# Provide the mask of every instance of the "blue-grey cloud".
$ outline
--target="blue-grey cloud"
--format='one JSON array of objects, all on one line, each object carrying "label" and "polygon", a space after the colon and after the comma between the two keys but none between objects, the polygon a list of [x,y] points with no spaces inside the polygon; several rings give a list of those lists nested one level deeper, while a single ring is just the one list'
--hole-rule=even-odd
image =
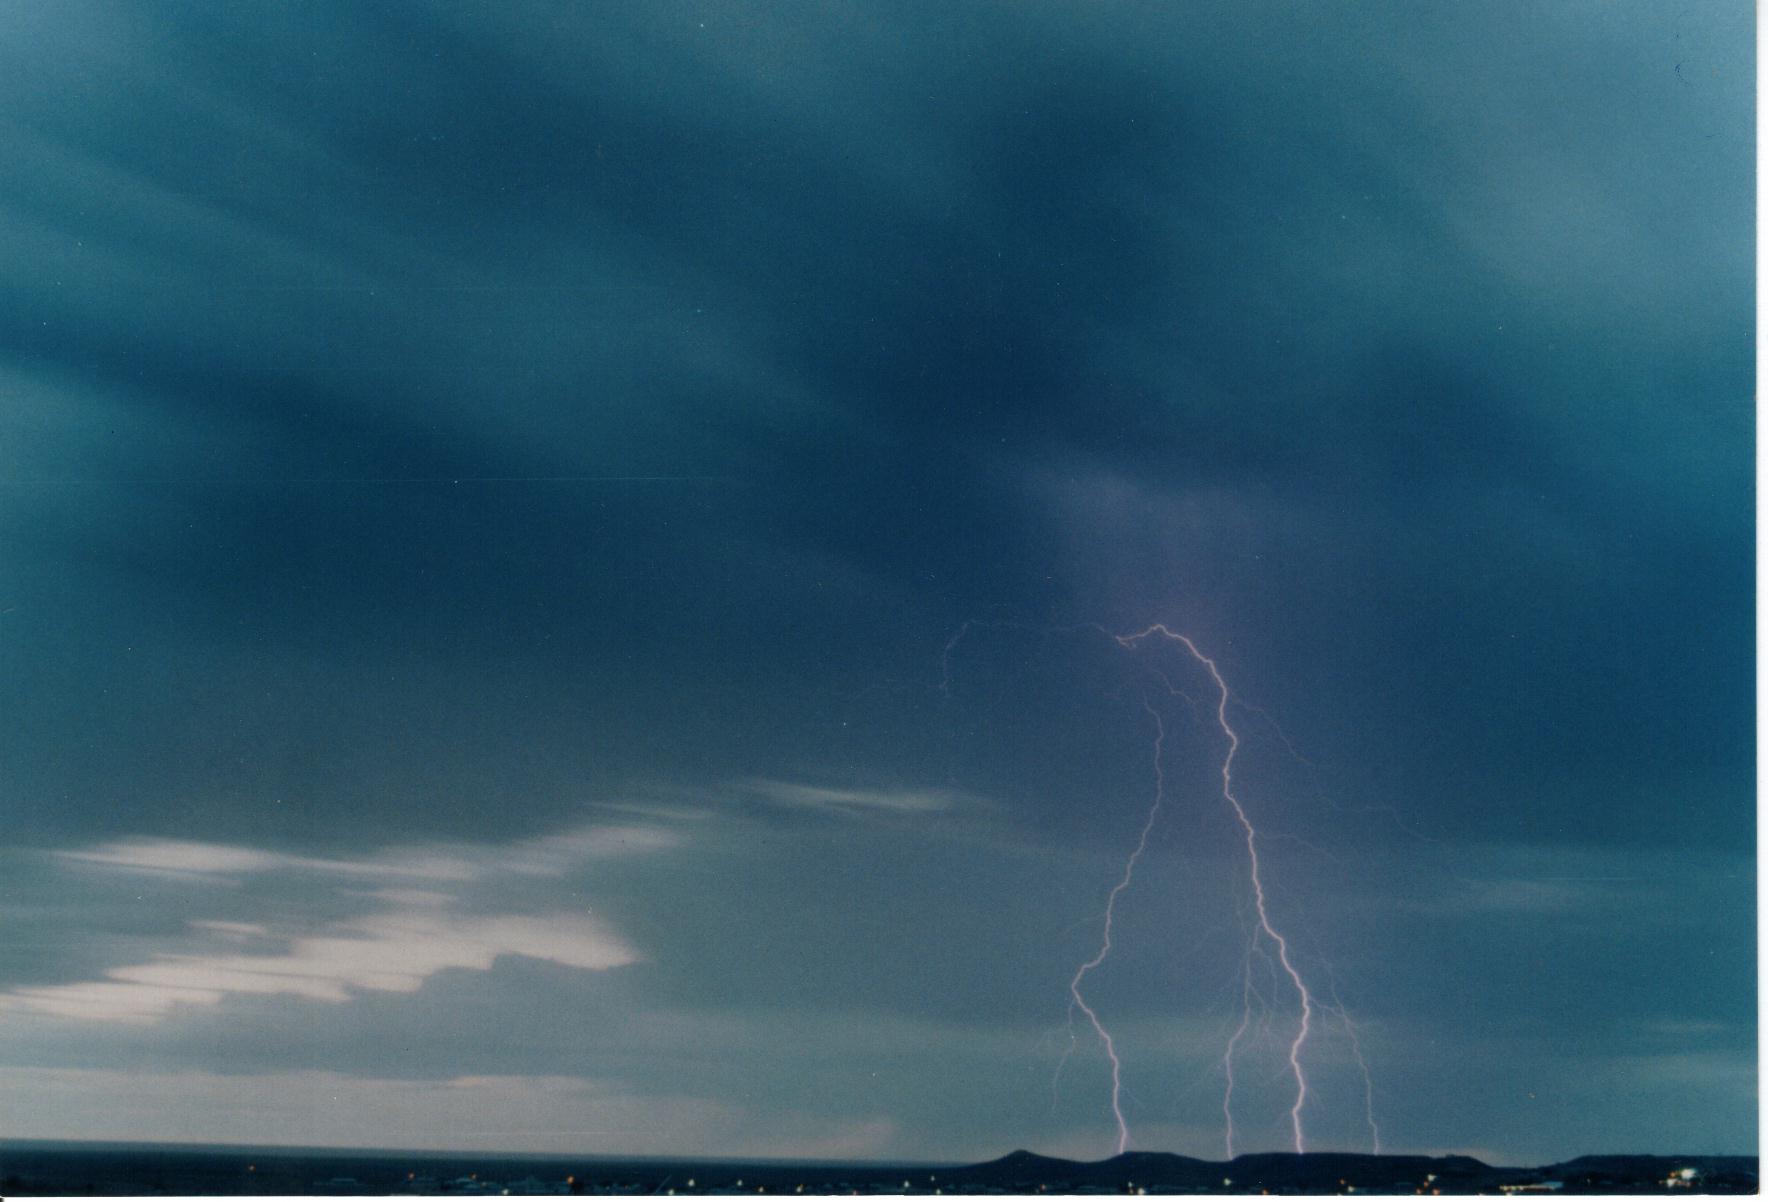
[{"label": "blue-grey cloud", "polygon": [[[731,1151],[848,1146],[896,1154],[1085,1147],[1098,1122],[1096,1056],[1048,1114],[1067,984],[1152,794],[1146,692],[1164,671],[1170,799],[1120,917],[1123,953],[1096,984],[1141,1065],[1142,1129],[1211,1152],[1216,1057],[1233,1020],[1246,904],[1237,829],[1213,789],[1221,742],[1196,665],[1134,657],[1075,624],[1178,623],[1211,650],[1243,702],[1245,800],[1266,834],[1274,905],[1364,1024],[1398,1141],[1543,1156],[1590,1151],[1606,1131],[1656,1146],[1647,1117],[1741,1115],[1753,1047],[1752,814],[1752,15],[1747,5],[1065,4],[744,9],[675,1],[593,6],[61,5],[0,15],[0,290],[0,827],[7,836],[0,994],[14,1002],[0,1090],[50,1072],[71,1092],[60,1133],[125,1134],[105,1074],[156,1058],[213,1117],[252,1092],[241,1073],[334,1084],[378,1108],[401,1081],[497,1080],[495,1104],[414,1101],[406,1131],[515,1105],[518,1077],[586,1098],[617,1080],[623,1119]],[[1326,1126],[1354,1108],[1341,1033],[1320,1046]],[[408,965],[386,989],[333,957],[341,942]],[[701,1086],[671,1046],[715,1053]],[[1552,1110],[1515,1103],[1525,1075]],[[646,854],[602,854],[623,829]]]}]

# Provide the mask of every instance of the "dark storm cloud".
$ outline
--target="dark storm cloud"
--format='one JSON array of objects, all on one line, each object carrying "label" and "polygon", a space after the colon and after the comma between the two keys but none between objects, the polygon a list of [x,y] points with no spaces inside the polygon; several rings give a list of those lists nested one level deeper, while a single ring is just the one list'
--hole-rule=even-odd
[{"label": "dark storm cloud", "polygon": [[[132,595],[170,590],[185,629],[218,627],[191,596],[263,619],[248,637],[303,658],[340,628],[424,659],[514,659],[509,691],[558,686],[564,661],[662,724],[679,720],[610,662],[663,642],[737,689],[794,653],[783,626],[863,672],[818,598],[822,566],[847,566],[846,593],[914,589],[912,619],[884,618],[885,642],[923,647],[968,613],[1197,613],[1259,671],[1273,655],[1314,662],[1330,691],[1380,697],[1375,679],[1412,660],[1453,773],[1520,746],[1576,775],[1640,780],[1647,729],[1712,741],[1709,788],[1739,788],[1748,744],[1732,647],[1746,617],[1737,548],[1747,519],[1748,262],[1725,237],[1748,205],[1744,61],[1720,54],[1724,30],[1653,8],[1581,14],[1405,7],[1327,23],[1279,8],[897,14],[696,9],[331,11],[321,5],[240,21],[203,7],[24,24],[12,139],[31,161],[11,197],[16,395],[95,387],[152,433],[143,439],[74,415],[19,432],[14,507],[44,555],[82,558]],[[1029,477],[1117,478],[1150,508],[1102,515],[1083,533],[1115,562],[1094,566],[1051,539],[1087,502],[1027,506]],[[1198,530],[1155,531],[1157,566],[1122,562],[1173,497],[1205,492],[1260,510],[1252,540],[1198,545]],[[309,677],[295,692],[378,694],[410,716],[394,664]],[[247,702],[269,666],[216,686],[259,744],[291,709]],[[456,477],[714,475],[695,484],[452,485]],[[163,792],[264,787],[263,781],[150,769]],[[1566,728],[1541,739],[1518,696],[1547,676],[1561,685],[1538,709]],[[1607,832],[1670,833],[1638,792]],[[37,615],[78,588],[53,578],[12,619],[63,633]],[[464,736],[440,714],[402,741],[434,749]],[[1372,716],[1412,745],[1432,736],[1376,702]],[[320,775],[304,799],[317,818],[344,783]],[[1260,633],[1217,626],[1214,608],[1253,610]],[[311,745],[351,742],[303,714]],[[640,759],[626,730],[602,762]],[[793,618],[758,629],[752,615],[783,603]],[[1295,529],[1324,507],[1339,524]],[[543,777],[582,772],[553,755]],[[1298,607],[1343,623],[1281,618]]]},{"label": "dark storm cloud", "polygon": [[[873,1123],[863,1070],[827,1055],[865,1014],[900,1065],[882,1148],[940,1147],[913,1112],[943,1061],[1006,1064],[1047,1034],[1150,786],[1145,667],[1206,702],[1211,684],[1176,656],[1128,657],[1103,637],[985,626],[940,657],[964,621],[1176,623],[1198,635],[1247,701],[1246,797],[1269,832],[1283,910],[1306,917],[1392,1061],[1430,1041],[1471,1072],[1490,1042],[1562,1039],[1556,1074],[1642,1073],[1666,1108],[1701,1105],[1697,1078],[1620,1060],[1685,1053],[1748,1063],[1753,945],[1732,863],[1751,824],[1751,18],[1747,6],[1449,4],[786,7],[507,4],[385,8],[315,5],[19,8],[3,17],[0,139],[13,165],[0,193],[0,653],[0,822],[22,847],[0,990],[81,985],[246,934],[256,955],[302,959],[303,938],[374,937],[417,902],[357,897],[327,864],[379,864],[400,849],[523,847],[577,828],[588,804],[638,799],[687,833],[669,854],[447,894],[464,927],[591,898],[632,963],[569,969],[507,934],[484,968],[437,961],[413,994],[344,984],[345,1001],[234,993],[115,1039],[182,1069],[446,1076],[449,1065],[389,1063],[401,1023],[427,1023],[470,1073],[618,1075],[635,1095],[687,1090],[655,1032],[622,1051],[623,1013],[659,1005],[728,1059],[717,1087],[783,1117],[821,1090],[844,1122]],[[1124,921],[1132,945],[1191,949],[1125,959],[1105,991],[1144,1049],[1167,1014],[1210,1049],[1235,977],[1235,831],[1210,789],[1219,742],[1204,708],[1173,703],[1173,806]],[[117,876],[116,849],[181,846],[263,857],[235,883]],[[939,1118],[981,1152],[1044,1101],[1046,1058],[1029,1093],[972,1087]],[[1176,1139],[1210,1151],[1208,1057],[1174,1057],[1199,1094],[1168,1100]],[[606,1031],[548,1069],[553,997],[607,1009]],[[1462,1125],[1535,1148],[1498,1114],[1514,1056],[1486,1064]],[[62,1034],[39,1030],[13,1062],[106,1068]],[[782,1055],[780,1028],[803,1027],[803,1077],[755,1075]],[[1472,1139],[1427,1117],[1407,1137],[1423,1148]],[[1584,1128],[1547,1123],[1539,1146],[1568,1152]],[[1416,1112],[1431,1083],[1407,1077],[1394,1104]],[[531,1047],[509,1043],[511,1012],[535,1024]],[[1715,953],[1667,971],[1685,944]]]}]

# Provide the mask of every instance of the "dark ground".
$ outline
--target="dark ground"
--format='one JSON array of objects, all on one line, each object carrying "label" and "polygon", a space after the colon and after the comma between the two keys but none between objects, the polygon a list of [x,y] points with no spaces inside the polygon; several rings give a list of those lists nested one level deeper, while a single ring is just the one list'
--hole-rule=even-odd
[{"label": "dark ground", "polygon": [[816,1193],[1323,1193],[1431,1194],[1523,1192],[1606,1193],[1755,1193],[1759,1161],[1751,1157],[1592,1156],[1534,1169],[1492,1167],[1467,1157],[1380,1156],[1330,1153],[1244,1155],[1230,1162],[1213,1162],[1161,1153],[1130,1153],[1100,1162],[1075,1162],[1016,1152],[999,1160],[971,1166],[644,1159],[226,1147],[15,1142],[0,1144],[0,1195],[305,1194],[491,1194],[541,1192],[595,1194]]}]

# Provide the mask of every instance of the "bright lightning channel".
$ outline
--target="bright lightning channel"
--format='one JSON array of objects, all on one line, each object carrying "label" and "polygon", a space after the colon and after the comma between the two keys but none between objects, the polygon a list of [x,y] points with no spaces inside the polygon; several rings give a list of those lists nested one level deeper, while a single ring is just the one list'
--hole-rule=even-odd
[{"label": "bright lightning channel", "polygon": [[1149,836],[1164,801],[1164,775],[1161,760],[1165,734],[1164,722],[1159,712],[1144,701],[1143,706],[1155,723],[1154,764],[1156,783],[1155,794],[1135,847],[1125,862],[1123,874],[1108,896],[1104,915],[1101,944],[1096,954],[1078,968],[1070,983],[1071,1000],[1085,1015],[1101,1041],[1111,1065],[1111,1105],[1118,1132],[1117,1153],[1122,1154],[1127,1148],[1130,1134],[1121,1106],[1121,1063],[1112,1037],[1082,993],[1081,986],[1087,974],[1100,966],[1111,953],[1114,914],[1118,898],[1130,885],[1136,865],[1146,848]]},{"label": "bright lightning channel", "polygon": [[[1303,1061],[1317,1008],[1336,1015],[1343,1023],[1363,1078],[1367,1118],[1376,1151],[1380,1150],[1380,1134],[1374,1120],[1373,1087],[1357,1033],[1334,989],[1333,1003],[1317,1001],[1294,962],[1289,940],[1271,919],[1259,851],[1259,831],[1234,790],[1233,770],[1242,739],[1228,717],[1230,705],[1242,706],[1269,719],[1260,709],[1234,697],[1215,660],[1202,652],[1190,637],[1158,622],[1132,634],[1117,634],[1094,622],[1043,628],[1018,622],[966,621],[943,647],[940,693],[950,695],[952,655],[974,627],[1028,631],[1044,634],[1091,630],[1111,639],[1122,648],[1135,653],[1152,638],[1180,647],[1208,674],[1218,692],[1213,716],[1227,743],[1220,767],[1221,791],[1244,837],[1255,918],[1244,959],[1241,1020],[1226,1045],[1222,1062],[1225,1085],[1222,1106],[1228,1159],[1235,1156],[1235,1056],[1251,1025],[1253,997],[1252,957],[1268,960],[1260,946],[1261,938],[1275,948],[1277,962],[1299,1001],[1299,1022],[1286,1056],[1296,1091],[1289,1112],[1293,1150],[1299,1154],[1307,1150],[1303,1115],[1309,1099],[1309,1084]],[[1137,841],[1106,901],[1100,949],[1077,969],[1070,983],[1070,1045],[1058,1063],[1055,1087],[1072,1046],[1072,1015],[1078,1007],[1102,1043],[1112,1069],[1111,1108],[1118,1132],[1117,1152],[1127,1151],[1130,1133],[1122,1108],[1122,1066],[1113,1037],[1081,990],[1087,975],[1105,962],[1112,950],[1116,902],[1130,884],[1165,800],[1163,747],[1166,731],[1162,714],[1144,699],[1142,705],[1155,722],[1154,760],[1156,792]],[[1196,708],[1196,703],[1157,671],[1154,675],[1168,690]]]},{"label": "bright lightning channel", "polygon": [[[1157,635],[1184,648],[1207,672],[1219,691],[1215,717],[1229,744],[1221,765],[1222,796],[1228,802],[1243,832],[1248,854],[1248,871],[1253,892],[1258,929],[1276,948],[1279,962],[1300,1000],[1300,1019],[1296,1035],[1290,1046],[1288,1058],[1297,1091],[1290,1112],[1294,1151],[1304,1153],[1306,1145],[1302,1116],[1308,1097],[1308,1083],[1301,1057],[1311,1031],[1314,999],[1290,955],[1289,942],[1270,920],[1257,843],[1257,830],[1233,789],[1233,766],[1241,741],[1227,715],[1232,694],[1215,661],[1203,653],[1190,638],[1157,622],[1136,634],[1113,636],[1124,649],[1135,650],[1142,641]],[[1229,1158],[1233,1156],[1234,1129],[1231,1105],[1233,1053],[1240,1034],[1244,1031],[1245,1022],[1230,1043],[1225,1059],[1229,1083],[1224,1109]]]}]

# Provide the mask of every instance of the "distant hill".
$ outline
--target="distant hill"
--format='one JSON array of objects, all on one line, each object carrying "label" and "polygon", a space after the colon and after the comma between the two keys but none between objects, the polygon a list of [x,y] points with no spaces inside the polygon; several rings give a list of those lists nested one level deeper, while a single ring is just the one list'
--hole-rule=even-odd
[{"label": "distant hill", "polygon": [[1729,1156],[1591,1155],[1543,1168],[1537,1172],[1564,1183],[1567,1188],[1610,1189],[1629,1182],[1662,1182],[1691,1168],[1697,1174],[1688,1187],[1705,1192],[1731,1192],[1729,1186],[1749,1182],[1749,1192],[1754,1192],[1759,1171],[1757,1158]]},{"label": "distant hill", "polygon": [[[1418,1192],[1477,1193],[1529,1186],[1573,1192],[1651,1192],[1754,1193],[1757,1186],[1758,1160],[1747,1157],[1590,1156],[1539,1168],[1494,1167],[1468,1156],[1428,1156],[1339,1153],[1261,1153],[1242,1155],[1229,1162],[1214,1162],[1168,1153],[1132,1152],[1096,1162],[1064,1160],[1020,1150],[992,1162],[942,1172],[939,1183],[949,1192],[976,1190],[1120,1192],[1142,1190],[1152,1193],[1337,1193],[1350,1191],[1393,1194]],[[1667,1186],[1672,1177],[1687,1185]],[[1679,1176],[1692,1169],[1692,1179]]]}]

